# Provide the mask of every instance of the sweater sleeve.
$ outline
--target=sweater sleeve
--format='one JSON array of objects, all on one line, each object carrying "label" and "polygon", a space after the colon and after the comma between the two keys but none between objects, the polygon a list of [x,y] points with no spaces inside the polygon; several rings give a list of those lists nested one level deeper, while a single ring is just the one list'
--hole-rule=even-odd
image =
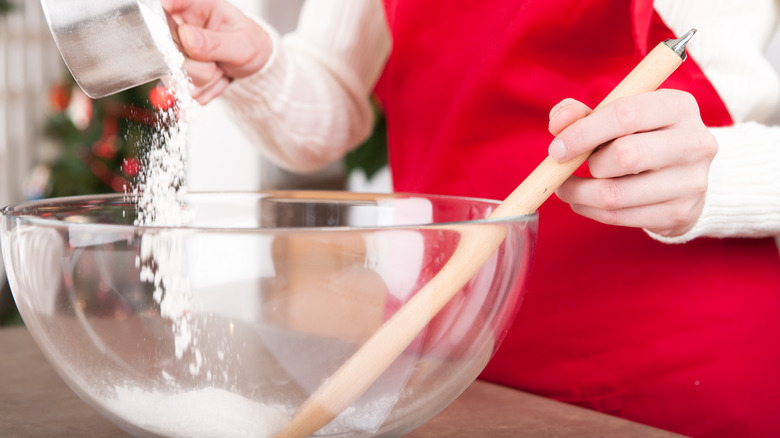
[{"label": "sweater sleeve", "polygon": [[780,236],[780,127],[765,123],[777,109],[780,102],[780,78],[766,56],[766,48],[775,33],[780,15],[780,3],[773,0],[750,0],[747,4],[730,2],[726,0],[693,0],[682,2],[671,0],[655,0],[654,7],[666,23],[679,35],[694,26],[700,31],[689,46],[689,51],[722,98],[735,122],[734,126],[711,129],[720,147],[710,169],[709,182],[702,214],[693,228],[683,236],[667,237],[647,232],[655,239],[669,243],[683,243],[698,237],[761,237]]},{"label": "sweater sleeve", "polygon": [[291,171],[302,172],[314,171],[339,158],[370,135],[373,124],[374,114],[370,104],[370,95],[389,54],[391,44],[381,0],[315,0],[304,3],[297,30],[283,37],[261,20],[257,21],[272,38],[274,46],[272,56],[263,69],[251,76],[233,81],[223,95],[228,107],[246,134],[257,142],[271,161]]},{"label": "sweater sleeve", "polygon": [[658,240],[669,243],[682,243],[701,236],[716,237],[763,237],[780,235],[780,127],[769,126],[754,122],[745,122],[731,127],[711,129],[719,144],[719,150],[711,165],[708,189],[702,214],[694,227],[684,235],[673,237],[665,237],[652,233],[648,233]]}]

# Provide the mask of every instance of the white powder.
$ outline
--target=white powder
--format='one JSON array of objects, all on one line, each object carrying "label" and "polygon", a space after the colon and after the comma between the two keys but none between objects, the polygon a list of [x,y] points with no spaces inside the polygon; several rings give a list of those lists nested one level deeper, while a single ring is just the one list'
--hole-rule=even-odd
[{"label": "white powder", "polygon": [[256,438],[271,437],[288,423],[291,417],[282,407],[262,404],[227,391],[212,387],[186,392],[164,392],[157,390],[146,390],[135,387],[119,386],[115,388],[117,398],[106,398],[103,405],[113,413],[127,422],[159,435],[176,438],[251,437]]},{"label": "white powder", "polygon": [[176,101],[171,107],[158,113],[158,131],[152,136],[147,154],[142,160],[142,170],[133,194],[138,199],[139,215],[136,221],[138,225],[179,226],[186,225],[187,218],[182,214],[183,198],[186,193],[186,144],[189,118],[193,118],[200,106],[192,97],[190,91],[191,83],[183,68],[184,58],[171,38],[170,30],[164,17],[141,4],[141,8],[153,37],[172,74],[165,80]]},{"label": "white powder", "polygon": [[[193,117],[199,106],[190,93],[190,81],[183,68],[184,58],[171,38],[170,30],[162,11],[154,11],[141,2],[140,7],[156,44],[170,69],[171,75],[165,81],[175,100],[170,108],[159,111],[157,115],[158,130],[149,139],[149,149],[141,160],[141,171],[135,186],[129,195],[136,201],[138,208],[135,224],[141,226],[180,227],[186,225],[190,219],[185,213],[183,198],[186,193],[186,145],[189,120]],[[145,232],[142,237],[140,254],[135,263],[141,270],[141,280],[155,285],[154,298],[160,306],[161,316],[171,321],[174,334],[175,354],[178,359],[197,344],[197,331],[192,318],[192,292],[185,270],[186,250],[182,246],[182,230],[162,229],[157,232]],[[200,352],[194,349],[190,369],[194,375],[200,371],[202,359]]]},{"label": "white powder", "polygon": [[[140,270],[140,280],[154,284],[154,292],[153,297],[160,307],[161,316],[171,321],[174,335],[175,352],[177,359],[182,359],[184,354],[196,341],[197,328],[194,323],[192,314],[193,300],[192,293],[187,274],[183,269],[185,265],[186,251],[182,244],[183,233],[170,230],[163,230],[156,233],[148,232],[143,234],[140,244],[141,252],[139,257],[136,261]],[[200,370],[199,352],[195,350],[196,362],[191,365],[191,369],[195,375]]]},{"label": "white powder", "polygon": [[[192,376],[198,376],[203,366],[205,382],[212,382],[212,364],[206,364],[198,346],[200,330],[194,315],[193,293],[186,270],[187,249],[184,245],[189,230],[181,229],[192,221],[185,213],[184,196],[186,192],[186,145],[188,125],[199,106],[191,96],[189,79],[182,68],[184,59],[171,39],[166,19],[140,3],[149,27],[172,72],[167,81],[168,88],[174,93],[175,103],[171,108],[158,114],[159,129],[150,139],[149,150],[141,160],[141,172],[134,188],[127,195],[135,201],[138,209],[135,225],[160,228],[156,230],[146,229],[142,235],[136,264],[140,271],[140,280],[154,285],[153,297],[160,307],[160,316],[172,322],[175,355],[178,360],[190,360],[189,371]],[[163,389],[144,388],[133,386],[117,386],[113,395],[103,398],[103,405],[116,416],[151,433],[169,437],[195,438],[204,437],[272,437],[290,421],[291,415],[279,406],[263,404],[213,386],[185,392],[177,386],[175,377],[163,370],[162,377],[171,386]],[[224,361],[224,352],[217,351],[219,361]],[[227,371],[222,369],[222,379],[228,381]]]},{"label": "white powder", "polygon": [[372,434],[376,433],[388,418],[394,406],[398,403],[400,396],[396,393],[390,393],[377,399],[369,400],[364,400],[360,402],[360,409],[351,406],[343,411],[331,422],[318,431],[324,435],[336,435],[344,433],[346,431],[361,431],[368,432]]}]

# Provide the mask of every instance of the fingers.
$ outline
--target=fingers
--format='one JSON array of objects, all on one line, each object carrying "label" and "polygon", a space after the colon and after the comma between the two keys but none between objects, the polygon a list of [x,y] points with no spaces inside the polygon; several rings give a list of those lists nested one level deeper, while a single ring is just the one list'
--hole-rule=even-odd
[{"label": "fingers", "polygon": [[215,48],[220,46],[219,41],[220,35],[215,32],[208,32],[204,29],[185,23],[181,23],[178,28],[178,36],[182,46],[185,51],[187,56],[192,59],[198,61],[217,61],[214,57]]},{"label": "fingers", "polygon": [[704,200],[697,200],[688,204],[681,201],[672,201],[651,206],[641,206],[616,210],[601,210],[579,205],[571,205],[572,210],[578,214],[608,225],[643,228],[660,235],[669,237],[680,236],[691,230],[699,217],[703,208]]},{"label": "fingers", "polygon": [[160,0],[160,3],[163,9],[171,13],[177,12],[191,6],[192,2],[187,0]]},{"label": "fingers", "polygon": [[218,1],[210,0],[160,0],[162,8],[172,16],[176,18],[178,23],[184,22],[198,26],[205,27],[214,10],[218,7]]},{"label": "fingers", "polygon": [[173,13],[178,7],[180,10],[180,6],[178,5],[179,1],[175,0],[160,0],[160,5],[161,3],[162,8],[170,13]]},{"label": "fingers", "polygon": [[704,203],[704,195],[707,185],[706,176],[691,176],[687,168],[681,167],[672,171],[656,172],[613,179],[570,178],[556,192],[558,197],[569,204],[576,213],[605,224],[646,228],[661,235],[680,235],[687,231],[694,225],[700,214]]},{"label": "fingers", "polygon": [[201,87],[212,81],[215,76],[217,77],[224,76],[224,74],[215,62],[202,62],[189,59],[185,59],[183,67],[195,87]]},{"label": "fingers", "polygon": [[259,26],[251,29],[239,29],[235,31],[214,31],[186,24],[181,24],[178,29],[178,34],[182,47],[188,57],[196,61],[217,62],[229,77],[243,77],[260,70],[269,58],[272,44],[269,38]]},{"label": "fingers", "polygon": [[694,171],[687,166],[681,166],[665,169],[661,171],[649,172],[639,175],[630,175],[618,178],[585,178],[573,177],[568,179],[556,192],[557,196],[562,200],[573,205],[580,205],[605,210],[616,210],[640,206],[657,204],[683,198],[704,196],[708,183],[708,166],[703,165],[704,169],[700,171]]},{"label": "fingers", "polygon": [[199,103],[204,104],[208,103],[222,93],[230,83],[230,78],[226,77],[223,70],[213,62],[201,62],[187,59],[184,65],[184,69],[191,80],[193,87],[191,94]]},{"label": "fingers", "polygon": [[204,88],[193,94],[193,98],[197,101],[202,105],[205,105],[223,93],[228,86],[229,86],[230,82],[227,78],[222,78],[217,81],[208,87]]},{"label": "fingers", "polygon": [[679,129],[665,129],[625,136],[608,143],[601,148],[596,150],[588,159],[588,165],[591,175],[596,178],[612,178],[640,173],[652,170],[658,170],[669,166],[694,165],[699,162],[708,164],[714,156],[717,150],[717,144],[709,131],[703,125],[700,130],[686,127]]},{"label": "fingers", "polygon": [[216,77],[209,83],[195,90],[192,95],[200,104],[204,105],[222,94],[229,85],[231,80],[223,76],[224,77]]},{"label": "fingers", "polygon": [[551,119],[551,129],[564,126],[550,146],[550,156],[560,162],[566,161],[591,151],[603,144],[620,137],[636,133],[665,128],[675,124],[683,123],[687,120],[699,118],[698,107],[693,97],[686,93],[674,90],[660,90],[655,92],[647,93],[615,100],[601,109],[565,125],[570,119],[585,111],[578,105],[567,105],[569,117],[556,120],[555,127]]},{"label": "fingers", "polygon": [[550,112],[548,129],[550,133],[556,136],[567,127],[574,122],[590,114],[592,110],[585,105],[573,99],[565,99],[553,107]]}]

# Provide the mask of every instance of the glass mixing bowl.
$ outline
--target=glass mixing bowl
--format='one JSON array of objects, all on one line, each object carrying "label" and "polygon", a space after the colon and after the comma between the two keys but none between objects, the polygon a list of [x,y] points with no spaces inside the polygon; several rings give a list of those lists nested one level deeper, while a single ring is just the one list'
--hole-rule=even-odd
[{"label": "glass mixing bowl", "polygon": [[2,251],[16,303],[28,329],[55,369],[72,389],[93,408],[133,435],[187,437],[272,436],[290,421],[297,408],[373,334],[448,262],[463,236],[497,228],[506,235],[496,251],[366,391],[317,434],[323,436],[401,436],[441,411],[474,381],[497,348],[520,303],[536,242],[537,216],[485,219],[498,204],[494,201],[440,196],[359,194],[341,192],[191,193],[182,207],[188,226],[176,227],[133,226],[138,206],[122,195],[63,198],[22,203],[2,209]]}]

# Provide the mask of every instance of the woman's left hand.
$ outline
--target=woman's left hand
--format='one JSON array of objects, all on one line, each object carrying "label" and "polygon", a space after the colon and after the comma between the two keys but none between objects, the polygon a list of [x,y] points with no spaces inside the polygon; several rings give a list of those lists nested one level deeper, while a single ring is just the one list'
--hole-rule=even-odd
[{"label": "woman's left hand", "polygon": [[597,148],[587,161],[592,178],[570,177],[555,193],[578,214],[607,224],[644,228],[663,236],[678,236],[690,230],[696,223],[703,209],[710,165],[717,151],[717,142],[701,120],[699,109],[694,97],[688,93],[676,90],[660,90],[653,92],[617,99],[595,112],[580,102],[570,99],[563,100],[550,111],[549,131],[557,137],[550,145],[550,157],[562,163]]}]

